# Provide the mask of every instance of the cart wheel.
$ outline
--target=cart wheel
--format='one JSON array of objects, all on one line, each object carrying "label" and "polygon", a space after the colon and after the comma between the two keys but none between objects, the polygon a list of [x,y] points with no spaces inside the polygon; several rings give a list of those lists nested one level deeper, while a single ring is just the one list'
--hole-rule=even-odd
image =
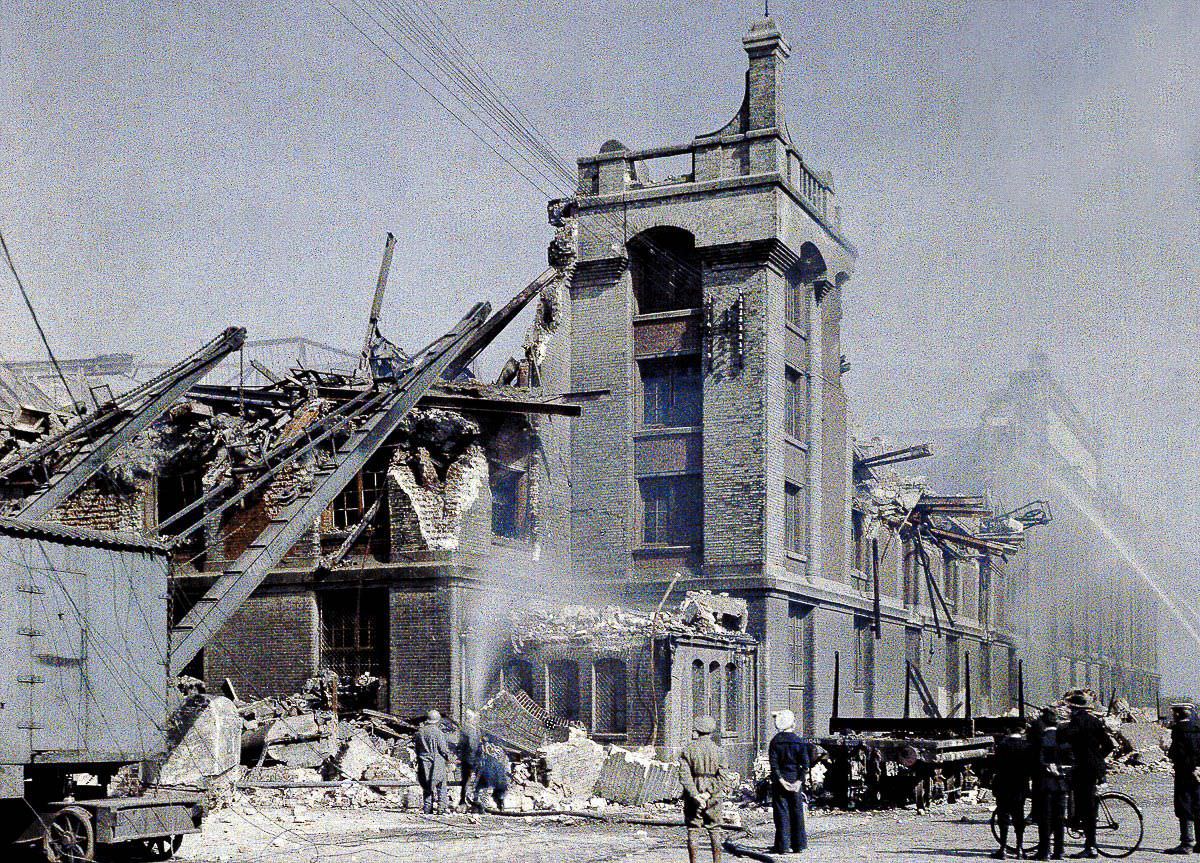
[{"label": "cart wheel", "polygon": [[169,860],[179,850],[183,838],[182,834],[177,834],[140,840],[137,844],[137,858],[142,860],[159,862]]},{"label": "cart wheel", "polygon": [[49,863],[84,863],[95,860],[95,844],[94,833],[90,814],[80,807],[70,806],[59,810],[48,817],[45,822],[45,830],[43,834],[43,853]]}]

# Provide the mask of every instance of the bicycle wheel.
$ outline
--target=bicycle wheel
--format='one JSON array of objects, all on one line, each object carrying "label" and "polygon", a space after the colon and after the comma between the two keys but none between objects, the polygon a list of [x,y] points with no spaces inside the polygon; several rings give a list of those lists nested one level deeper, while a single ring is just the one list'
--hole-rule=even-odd
[{"label": "bicycle wheel", "polygon": [[1143,817],[1140,810],[1132,798],[1120,793],[1107,793],[1099,796],[1097,818],[1097,849],[1101,855],[1111,858],[1124,858],[1135,852],[1141,845],[1144,833]]},{"label": "bicycle wheel", "polygon": [[[1032,801],[1027,799],[1025,803],[1026,810],[1025,827],[1022,844],[1022,850],[1027,857],[1037,849],[1037,834],[1032,815]],[[997,810],[993,810],[989,823],[992,834],[999,847],[1000,844],[999,826]],[[1010,837],[1008,842],[1004,847],[1007,852],[1013,854],[1018,852],[1014,841],[1016,832],[1010,829]]]}]

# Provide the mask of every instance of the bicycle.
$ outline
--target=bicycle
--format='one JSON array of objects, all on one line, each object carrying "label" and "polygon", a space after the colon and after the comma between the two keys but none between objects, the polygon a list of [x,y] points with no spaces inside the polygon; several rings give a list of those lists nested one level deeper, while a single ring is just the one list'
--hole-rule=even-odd
[{"label": "bicycle", "polygon": [[[1108,791],[1098,794],[1096,843],[1099,854],[1108,858],[1124,858],[1130,856],[1140,848],[1144,835],[1143,815],[1135,801],[1129,795],[1119,792]],[[1037,831],[1031,815],[1032,800],[1025,802],[1029,812],[1026,819],[1027,827],[1023,837],[1021,852],[1027,859],[1037,848]],[[1074,817],[1069,817],[1066,833],[1076,841],[1084,836]],[[997,814],[994,810],[990,820],[991,832],[999,845],[999,830]],[[1007,852],[1016,854],[1018,850],[1011,839],[1004,847]]]}]

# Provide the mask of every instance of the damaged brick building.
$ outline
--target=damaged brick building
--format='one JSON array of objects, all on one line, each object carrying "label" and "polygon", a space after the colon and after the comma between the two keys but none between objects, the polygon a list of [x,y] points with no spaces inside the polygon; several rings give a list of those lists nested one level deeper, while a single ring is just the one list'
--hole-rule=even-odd
[{"label": "damaged brick building", "polygon": [[[793,708],[805,733],[824,733],[832,707],[835,654],[841,657],[842,715],[900,715],[912,668],[933,712],[951,715],[962,707],[968,677],[977,711],[1003,712],[1015,703],[1014,669],[1037,610],[1018,596],[1031,580],[1015,572],[1016,541],[984,537],[988,507],[895,476],[880,452],[851,440],[840,329],[857,251],[843,233],[831,177],[803,160],[784,120],[783,68],[790,49],[773,21],[764,18],[742,40],[749,61],[744,100],[729,124],[684,144],[635,151],[614,140],[580,161],[577,195],[550,205],[556,234],[521,358],[510,361],[496,384],[460,379],[436,386],[204,652],[190,670],[216,687],[227,677],[248,696],[290,692],[320,668],[380,680],[379,706],[408,717],[434,706],[456,716],[502,687],[524,691],[551,714],[581,723],[600,739],[677,748],[697,713],[717,715],[723,743],[743,766],[766,744],[771,710]],[[299,463],[253,499],[209,525],[182,516],[204,492],[235,479],[248,454],[297,435],[354,396],[344,375],[308,368],[269,377],[261,387],[203,385],[57,514],[65,522],[100,528],[149,531],[173,519],[188,541],[175,550],[175,617],[200,595],[282,503],[303,492],[312,463]],[[532,613],[534,601],[622,606],[620,611],[579,613],[588,620],[637,619],[636,631],[573,639]],[[689,591],[708,591],[710,604],[736,606],[736,623],[699,631],[650,614]]]}]

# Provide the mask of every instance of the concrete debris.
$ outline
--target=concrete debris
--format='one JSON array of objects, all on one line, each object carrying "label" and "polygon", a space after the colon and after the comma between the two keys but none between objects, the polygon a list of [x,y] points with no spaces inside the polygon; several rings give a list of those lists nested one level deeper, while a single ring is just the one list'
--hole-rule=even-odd
[{"label": "concrete debris", "polygon": [[591,739],[580,729],[571,729],[567,741],[548,744],[537,752],[545,766],[546,785],[564,798],[587,798],[592,796],[609,756],[604,746]]},{"label": "concrete debris", "polygon": [[683,792],[678,777],[678,765],[659,761],[653,757],[653,749],[649,746],[635,752],[614,746],[604,764],[595,788],[595,794],[611,802],[631,806],[640,806],[650,803],[677,800]]},{"label": "concrete debris", "polygon": [[336,717],[326,710],[278,718],[266,730],[264,740],[264,751],[270,760],[293,767],[321,767],[337,754],[339,745],[336,730]]},{"label": "concrete debris", "polygon": [[565,740],[569,737],[565,724],[553,718],[523,692],[512,693],[502,690],[484,705],[480,712],[480,726],[485,733],[493,738],[505,749],[528,756],[534,755],[544,746],[555,739]]},{"label": "concrete debris", "polygon": [[629,646],[657,634],[704,634],[731,637],[746,634],[747,607],[744,600],[705,591],[694,591],[686,594],[678,612],[662,612],[657,615],[616,606],[597,607],[578,605],[556,606],[540,603],[510,612],[513,631],[513,648],[518,653],[522,652],[527,644],[599,644],[609,647]]},{"label": "concrete debris", "polygon": [[175,712],[168,723],[168,740],[171,750],[159,773],[159,783],[167,786],[206,789],[216,780],[232,772],[240,763],[242,744],[242,720],[235,705],[227,697],[196,694],[185,700]]}]

